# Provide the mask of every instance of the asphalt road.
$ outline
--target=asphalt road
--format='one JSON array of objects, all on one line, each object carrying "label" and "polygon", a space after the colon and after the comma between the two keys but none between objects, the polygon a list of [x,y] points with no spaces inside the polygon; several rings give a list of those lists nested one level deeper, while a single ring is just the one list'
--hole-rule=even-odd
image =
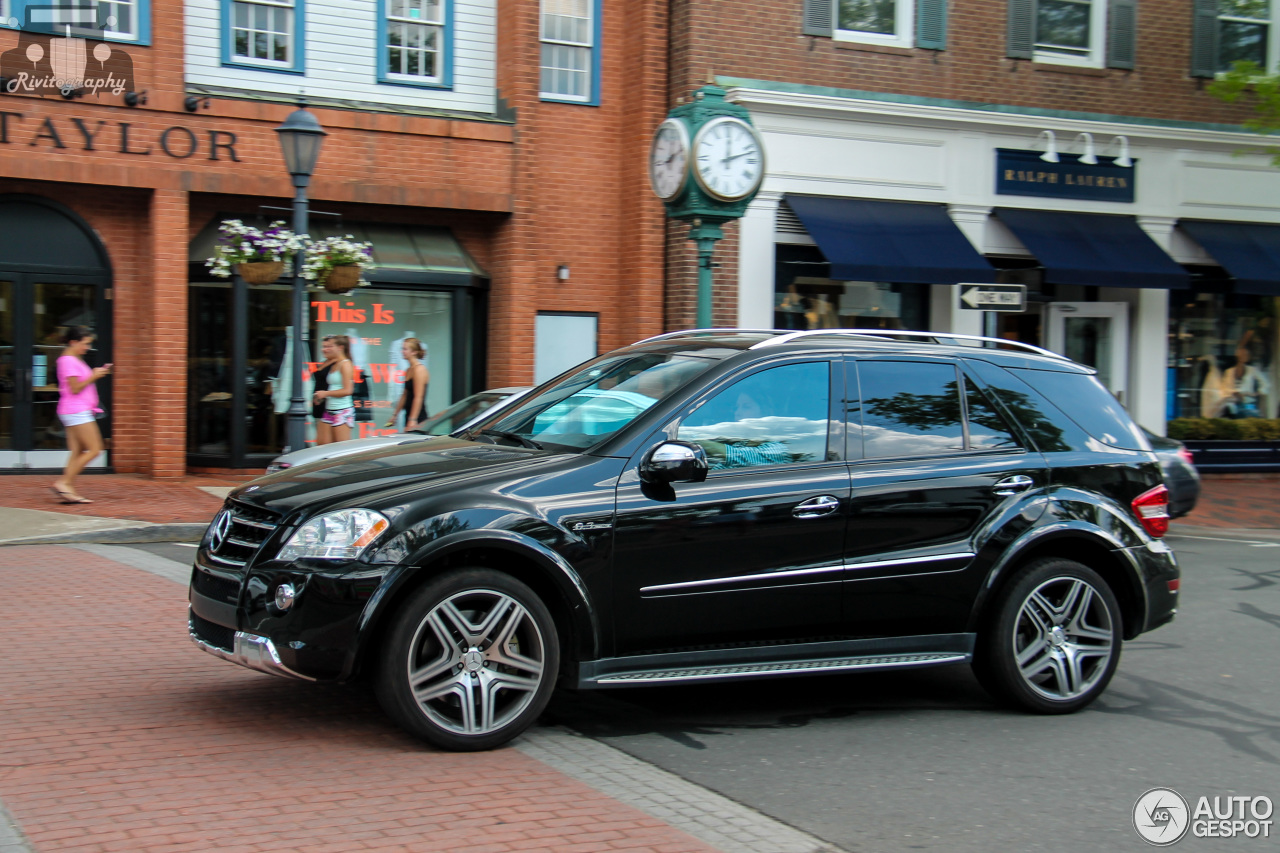
[{"label": "asphalt road", "polygon": [[[876,674],[771,680],[746,684],[557,694],[546,720],[562,723],[855,853],[908,850],[987,851],[1148,850],[1131,825],[1136,798],[1153,787],[1172,787],[1195,805],[1198,796],[1267,795],[1280,806],[1280,542],[1250,542],[1171,536],[1183,568],[1183,601],[1177,621],[1126,645],[1117,675],[1101,700],[1077,715],[1040,718],[995,706],[965,667]],[[1280,847],[1280,809],[1269,840],[1184,837],[1177,850],[1274,850]]]}]

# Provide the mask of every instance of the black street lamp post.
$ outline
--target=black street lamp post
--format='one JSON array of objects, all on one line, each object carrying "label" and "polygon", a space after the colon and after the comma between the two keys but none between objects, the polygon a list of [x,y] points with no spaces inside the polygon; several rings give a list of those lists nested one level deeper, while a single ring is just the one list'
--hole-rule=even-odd
[{"label": "black street lamp post", "polygon": [[[275,129],[278,134],[286,167],[292,178],[295,191],[292,229],[299,237],[308,233],[308,202],[307,191],[326,132],[313,114],[305,110],[305,101],[299,101],[299,108],[289,115],[283,124]],[[304,324],[307,320],[305,281],[302,274],[303,252],[299,251],[294,257],[293,278],[292,328],[293,334],[292,395],[287,417],[286,452],[301,449],[305,446],[306,421],[308,412],[303,389],[306,362]]]}]

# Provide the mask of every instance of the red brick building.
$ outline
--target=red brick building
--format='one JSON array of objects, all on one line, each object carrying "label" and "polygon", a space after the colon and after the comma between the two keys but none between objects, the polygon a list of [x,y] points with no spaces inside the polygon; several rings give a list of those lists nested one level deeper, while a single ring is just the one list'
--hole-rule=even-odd
[{"label": "red brick building", "polygon": [[[970,3],[940,0],[762,0],[734,13],[702,0],[673,0],[671,15],[671,102],[712,78],[750,112],[765,141],[767,169],[760,195],[717,250],[715,322],[739,326],[915,328],[1019,338],[1094,364],[1141,423],[1159,432],[1171,418],[1276,416],[1280,393],[1280,266],[1253,273],[1250,258],[1280,247],[1280,174],[1264,155],[1246,153],[1257,139],[1242,129],[1249,108],[1226,105],[1207,94],[1206,82],[1236,59],[1251,59],[1273,70],[1280,59],[1280,3],[1244,6],[1187,0],[1053,0]],[[692,323],[695,274],[681,228],[669,228],[668,324]],[[1029,300],[1025,313],[973,310],[959,298],[963,282],[1025,284]],[[1227,376],[1243,346],[1257,375],[1240,395]]]},{"label": "red brick building", "polygon": [[[661,120],[667,93],[665,13],[659,5],[628,1],[603,11],[600,0],[385,0],[357,6],[324,0],[141,0],[111,4],[7,0],[0,8],[3,92],[0,103],[0,323],[0,471],[59,468],[64,444],[54,411],[56,336],[70,322],[91,325],[100,333],[98,361],[116,364],[105,390],[110,414],[108,465],[119,471],[174,477],[194,468],[261,468],[283,445],[289,346],[289,282],[262,287],[212,278],[204,267],[220,219],[287,220],[292,190],[274,130],[294,108],[300,92],[328,133],[310,189],[312,235],[351,233],[374,242],[379,267],[366,287],[342,297],[313,293],[309,333],[313,349],[322,334],[347,333],[357,342],[353,358],[369,379],[371,406],[397,397],[397,342],[413,334],[429,345],[431,411],[484,386],[532,383],[581,358],[662,330],[663,234],[659,204],[646,189],[647,130]],[[72,79],[65,96],[53,81]]]}]

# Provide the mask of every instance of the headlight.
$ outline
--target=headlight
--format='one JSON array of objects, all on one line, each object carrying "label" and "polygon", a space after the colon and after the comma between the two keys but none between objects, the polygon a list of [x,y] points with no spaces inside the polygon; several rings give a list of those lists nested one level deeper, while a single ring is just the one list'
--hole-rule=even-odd
[{"label": "headlight", "polygon": [[389,525],[388,519],[375,511],[364,509],[349,509],[323,515],[308,521],[290,538],[275,559],[289,561],[304,558],[347,560],[356,559]]}]

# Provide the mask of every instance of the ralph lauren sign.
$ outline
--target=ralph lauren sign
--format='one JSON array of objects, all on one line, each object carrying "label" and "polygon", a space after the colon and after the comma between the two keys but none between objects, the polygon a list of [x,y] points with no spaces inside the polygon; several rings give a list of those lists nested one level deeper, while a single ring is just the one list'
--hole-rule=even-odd
[{"label": "ralph lauren sign", "polygon": [[1132,203],[1135,198],[1136,160],[1128,167],[1115,165],[1114,158],[1098,157],[1096,164],[1080,163],[1080,155],[1059,154],[1059,162],[1045,162],[1041,151],[996,148],[996,193],[1000,194]]}]

